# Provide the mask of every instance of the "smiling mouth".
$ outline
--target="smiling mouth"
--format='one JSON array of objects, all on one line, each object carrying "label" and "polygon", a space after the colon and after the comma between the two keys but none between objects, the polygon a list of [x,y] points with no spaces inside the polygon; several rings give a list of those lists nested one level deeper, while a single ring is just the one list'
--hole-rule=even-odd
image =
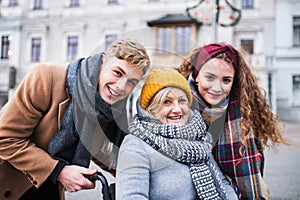
[{"label": "smiling mouth", "polygon": [[109,87],[108,88],[109,92],[114,96],[117,97],[122,95],[118,93],[113,90]]},{"label": "smiling mouth", "polygon": [[180,120],[182,118],[181,114],[180,116],[168,117],[167,118],[171,120]]},{"label": "smiling mouth", "polygon": [[224,94],[217,94],[209,93],[209,95],[213,98],[218,98],[222,96]]}]

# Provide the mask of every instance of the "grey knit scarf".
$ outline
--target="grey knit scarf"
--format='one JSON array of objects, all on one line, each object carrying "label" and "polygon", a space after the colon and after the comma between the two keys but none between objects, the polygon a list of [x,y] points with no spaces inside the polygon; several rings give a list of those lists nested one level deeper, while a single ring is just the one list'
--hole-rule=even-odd
[{"label": "grey knit scarf", "polygon": [[104,123],[108,123],[113,121],[115,116],[120,114],[116,108],[113,112],[113,108],[102,99],[97,89],[99,78],[100,67],[102,64],[102,54],[98,54],[86,58],[82,58],[70,63],[67,70],[66,84],[71,100],[69,104],[63,120],[61,123],[61,128],[48,144],[48,151],[52,157],[65,162],[68,164],[74,164],[86,167],[89,165],[92,148],[92,145],[94,138],[98,138],[98,143],[102,142],[100,146],[104,144],[108,144],[109,142],[100,125]]},{"label": "grey knit scarf", "polygon": [[218,172],[215,166],[208,160],[211,149],[211,140],[207,137],[206,130],[206,126],[198,111],[194,111],[195,113],[187,124],[182,126],[174,125],[166,125],[155,119],[151,119],[147,117],[142,117],[138,115],[135,115],[132,122],[129,127],[129,132],[134,135],[140,138],[153,148],[165,155],[175,160],[189,165],[192,179],[199,198],[207,200],[223,200],[228,198],[225,192],[225,188]]}]

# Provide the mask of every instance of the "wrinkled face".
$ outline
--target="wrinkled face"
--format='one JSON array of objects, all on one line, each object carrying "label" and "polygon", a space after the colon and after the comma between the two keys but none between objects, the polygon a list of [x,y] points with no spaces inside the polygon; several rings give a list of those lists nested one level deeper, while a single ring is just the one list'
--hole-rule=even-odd
[{"label": "wrinkled face", "polygon": [[180,89],[176,88],[172,88],[170,92],[169,92],[164,100],[163,99],[162,105],[157,112],[155,112],[154,116],[164,124],[183,125],[187,123],[189,115],[189,102],[186,93]]},{"label": "wrinkled face", "polygon": [[140,67],[134,66],[128,63],[124,60],[122,60],[115,58],[109,58],[109,61],[104,63],[100,72],[99,79],[99,85],[98,83],[99,92],[104,101],[111,105],[127,97],[132,91],[137,84],[141,79],[143,75],[143,71]]},{"label": "wrinkled face", "polygon": [[208,103],[212,105],[217,105],[229,95],[231,90],[234,78],[235,71],[233,67],[227,62],[222,59],[217,58],[213,58],[203,65],[200,70],[196,79],[198,83],[198,90],[200,94],[205,100]]}]

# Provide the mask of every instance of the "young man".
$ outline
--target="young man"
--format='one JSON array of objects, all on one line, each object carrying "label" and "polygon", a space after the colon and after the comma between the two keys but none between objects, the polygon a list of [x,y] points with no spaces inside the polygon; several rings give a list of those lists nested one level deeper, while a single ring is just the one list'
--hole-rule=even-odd
[{"label": "young man", "polygon": [[[107,52],[76,60],[67,66],[50,63],[41,63],[34,67],[23,80],[16,91],[15,95],[3,108],[0,113],[0,199],[52,199],[64,199],[63,189],[73,192],[84,189],[92,189],[96,185],[83,176],[90,175],[97,171],[88,168],[91,154],[96,154],[103,143],[99,138],[105,140],[103,135],[95,133],[103,130],[112,141],[122,132],[114,119],[120,117],[124,112],[114,114],[114,110],[118,110],[131,92],[149,68],[150,60],[145,48],[140,44],[130,39],[122,39],[112,43]],[[119,105],[118,109],[113,108]]]}]

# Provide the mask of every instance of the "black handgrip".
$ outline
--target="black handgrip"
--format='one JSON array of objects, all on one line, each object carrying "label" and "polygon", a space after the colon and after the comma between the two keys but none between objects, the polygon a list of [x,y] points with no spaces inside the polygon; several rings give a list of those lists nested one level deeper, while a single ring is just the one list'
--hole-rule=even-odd
[{"label": "black handgrip", "polygon": [[99,180],[98,173],[94,173],[96,174],[89,175],[85,175],[83,176],[92,182]]},{"label": "black handgrip", "polygon": [[97,180],[101,180],[100,181],[102,185],[102,191],[103,199],[107,200],[111,200],[113,199],[112,196],[114,197],[115,194],[111,194],[110,192],[110,188],[107,180],[104,175],[100,172],[97,172],[97,173],[90,175],[84,175],[84,177],[86,177],[88,179],[93,182]]}]

